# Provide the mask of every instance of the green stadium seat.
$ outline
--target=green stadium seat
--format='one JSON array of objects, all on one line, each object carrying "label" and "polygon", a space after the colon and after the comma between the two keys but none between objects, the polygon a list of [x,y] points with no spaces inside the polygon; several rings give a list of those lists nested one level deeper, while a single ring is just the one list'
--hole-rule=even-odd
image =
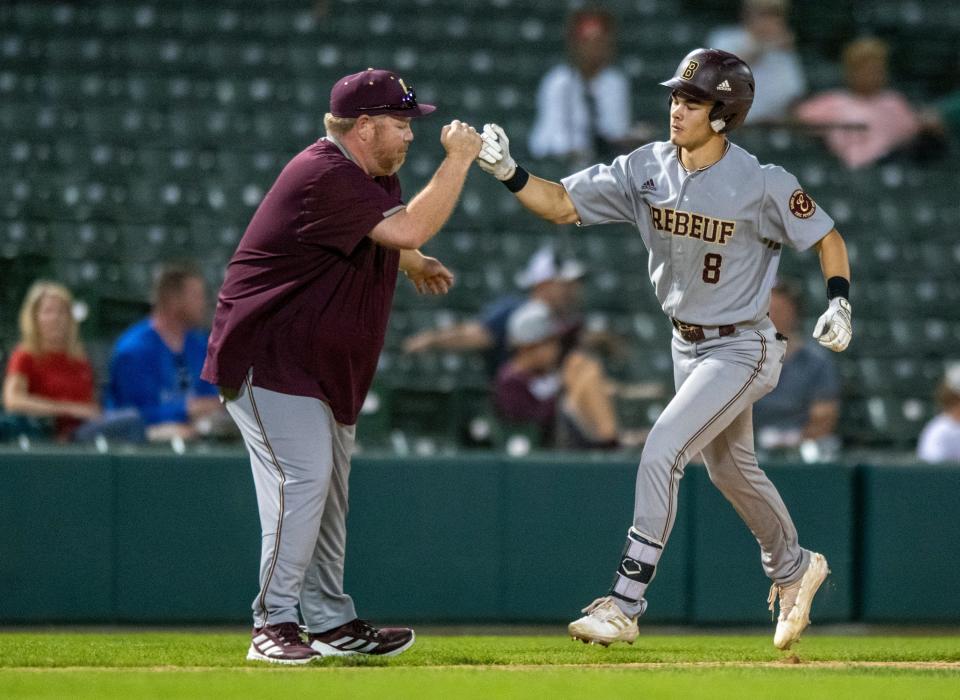
[{"label": "green stadium seat", "polygon": [[882,395],[874,395],[861,399],[851,399],[845,403],[843,409],[846,415],[851,417],[851,422],[860,426],[861,433],[856,435],[860,440],[880,445],[908,448],[915,444],[917,438],[924,425],[935,414],[935,408],[928,396],[917,396],[905,398],[894,398]]},{"label": "green stadium seat", "polygon": [[854,362],[841,363],[848,386],[855,387],[857,392],[867,395],[882,395],[908,397],[915,396],[932,397],[936,386],[943,372],[943,361],[925,359],[909,356],[888,359],[865,357]]}]

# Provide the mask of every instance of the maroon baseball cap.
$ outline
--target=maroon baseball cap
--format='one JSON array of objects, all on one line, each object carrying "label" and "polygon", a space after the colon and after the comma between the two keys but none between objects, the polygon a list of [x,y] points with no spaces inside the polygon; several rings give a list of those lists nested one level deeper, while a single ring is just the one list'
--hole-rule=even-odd
[{"label": "maroon baseball cap", "polygon": [[365,114],[372,116],[387,114],[398,117],[410,118],[423,116],[432,112],[437,108],[433,105],[418,104],[412,86],[408,86],[402,79],[390,71],[370,68],[364,71],[346,76],[337,81],[331,90],[330,103],[330,111],[335,117],[355,118]]}]

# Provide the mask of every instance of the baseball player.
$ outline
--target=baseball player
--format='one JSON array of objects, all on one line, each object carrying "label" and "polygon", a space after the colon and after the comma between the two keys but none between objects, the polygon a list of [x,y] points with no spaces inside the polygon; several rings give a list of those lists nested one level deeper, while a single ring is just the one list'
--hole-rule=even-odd
[{"label": "baseball player", "polygon": [[259,207],[230,262],[219,296],[202,377],[219,386],[227,409],[241,431],[250,456],[262,530],[259,591],[253,603],[254,628],[247,659],[297,665],[327,655],[396,655],[414,644],[413,629],[378,628],[358,618],[353,602],[343,589],[348,482],[356,419],[373,377],[382,347],[399,268],[422,293],[445,293],[454,279],[440,261],[422,256],[417,249],[435,235],[452,212],[482,141],[475,128],[455,120],[440,131],[446,155],[426,188],[405,205],[397,175],[413,137],[410,120],[433,112],[434,105],[418,104],[413,89],[391,71],[370,69],[339,79],[331,90],[330,111],[325,117],[327,136],[302,151],[285,167]]},{"label": "baseball player", "polygon": [[812,332],[821,344],[839,353],[851,339],[850,274],[845,245],[831,218],[800,187],[795,177],[778,166],[760,165],[756,158],[728,140],[727,134],[743,123],[754,97],[754,79],[748,66],[733,54],[713,49],[697,49],[686,55],[670,81],[670,141],[648,144],[607,164],[587,168],[556,183],[531,176],[510,157],[508,137],[499,126],[486,124],[478,164],[502,181],[528,209],[551,222],[587,225],[626,221],[635,225],[649,252],[648,271],[659,302],[674,327],[672,345],[676,393],[651,430],[638,467],[633,522],[610,591],[583,610],[586,615],[568,625],[573,638],[592,643],[632,642],[638,634],[636,619],[647,609],[646,593],[675,521],[678,489],[686,463],[701,453],[710,477],[751,530],[760,545],[763,570],[773,582],[768,602],[772,611],[778,593],[780,610],[773,644],[787,650],[807,626],[813,597],[829,572],[825,556],[800,547],[795,526],[777,490],[757,464],[753,440],[751,405],[776,385],[787,342],[767,317],[770,294],[783,245],[818,251],[830,303]]}]

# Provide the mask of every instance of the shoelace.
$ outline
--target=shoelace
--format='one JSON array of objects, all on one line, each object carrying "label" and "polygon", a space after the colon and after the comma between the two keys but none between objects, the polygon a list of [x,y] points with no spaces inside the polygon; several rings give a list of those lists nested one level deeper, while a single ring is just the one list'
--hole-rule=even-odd
[{"label": "shoelace", "polygon": [[375,627],[368,621],[361,619],[357,619],[355,624],[361,633],[369,636],[373,638],[380,638],[380,630]]},{"label": "shoelace", "polygon": [[767,600],[768,604],[768,608],[771,613],[771,619],[772,621],[776,619],[775,606],[776,601],[780,588],[779,584],[773,583],[769,591]]},{"label": "shoelace", "polygon": [[300,635],[300,628],[298,623],[282,623],[276,626],[275,633],[284,646],[298,645],[302,645],[303,641]]},{"label": "shoelace", "polygon": [[595,600],[581,611],[587,614],[593,614],[599,611],[600,614],[598,616],[601,620],[606,621],[616,617],[626,617],[620,610],[613,601],[612,597],[608,596],[604,596]]},{"label": "shoelace", "polygon": [[791,587],[785,587],[775,583],[772,584],[768,595],[768,608],[771,613],[771,619],[776,621],[775,604],[779,594],[780,600],[780,619],[786,619],[795,604],[800,588],[799,582]]},{"label": "shoelace", "polygon": [[596,599],[587,606],[580,611],[587,614],[591,613],[596,609],[611,599],[610,596],[605,596]]}]

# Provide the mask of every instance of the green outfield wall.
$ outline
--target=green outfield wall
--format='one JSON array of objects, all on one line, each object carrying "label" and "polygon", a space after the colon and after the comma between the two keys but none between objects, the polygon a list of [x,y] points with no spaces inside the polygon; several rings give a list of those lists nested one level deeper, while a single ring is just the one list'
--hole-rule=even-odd
[{"label": "green outfield wall", "polygon": [[[347,584],[362,614],[373,619],[462,623],[567,621],[609,585],[631,517],[636,462],[604,461],[551,457],[522,459],[472,455],[423,459],[356,457],[350,483]],[[259,550],[259,526],[251,476],[244,455],[0,453],[0,623],[243,623],[255,592]],[[778,465],[767,469],[791,509],[805,546],[826,553],[833,572],[817,600],[814,617],[819,622],[960,623],[960,525],[956,505],[960,489],[960,468]],[[745,624],[770,621],[765,601],[769,583],[762,574],[756,542],[700,466],[690,466],[681,484],[679,516],[650,593],[649,620],[657,623]]]}]

